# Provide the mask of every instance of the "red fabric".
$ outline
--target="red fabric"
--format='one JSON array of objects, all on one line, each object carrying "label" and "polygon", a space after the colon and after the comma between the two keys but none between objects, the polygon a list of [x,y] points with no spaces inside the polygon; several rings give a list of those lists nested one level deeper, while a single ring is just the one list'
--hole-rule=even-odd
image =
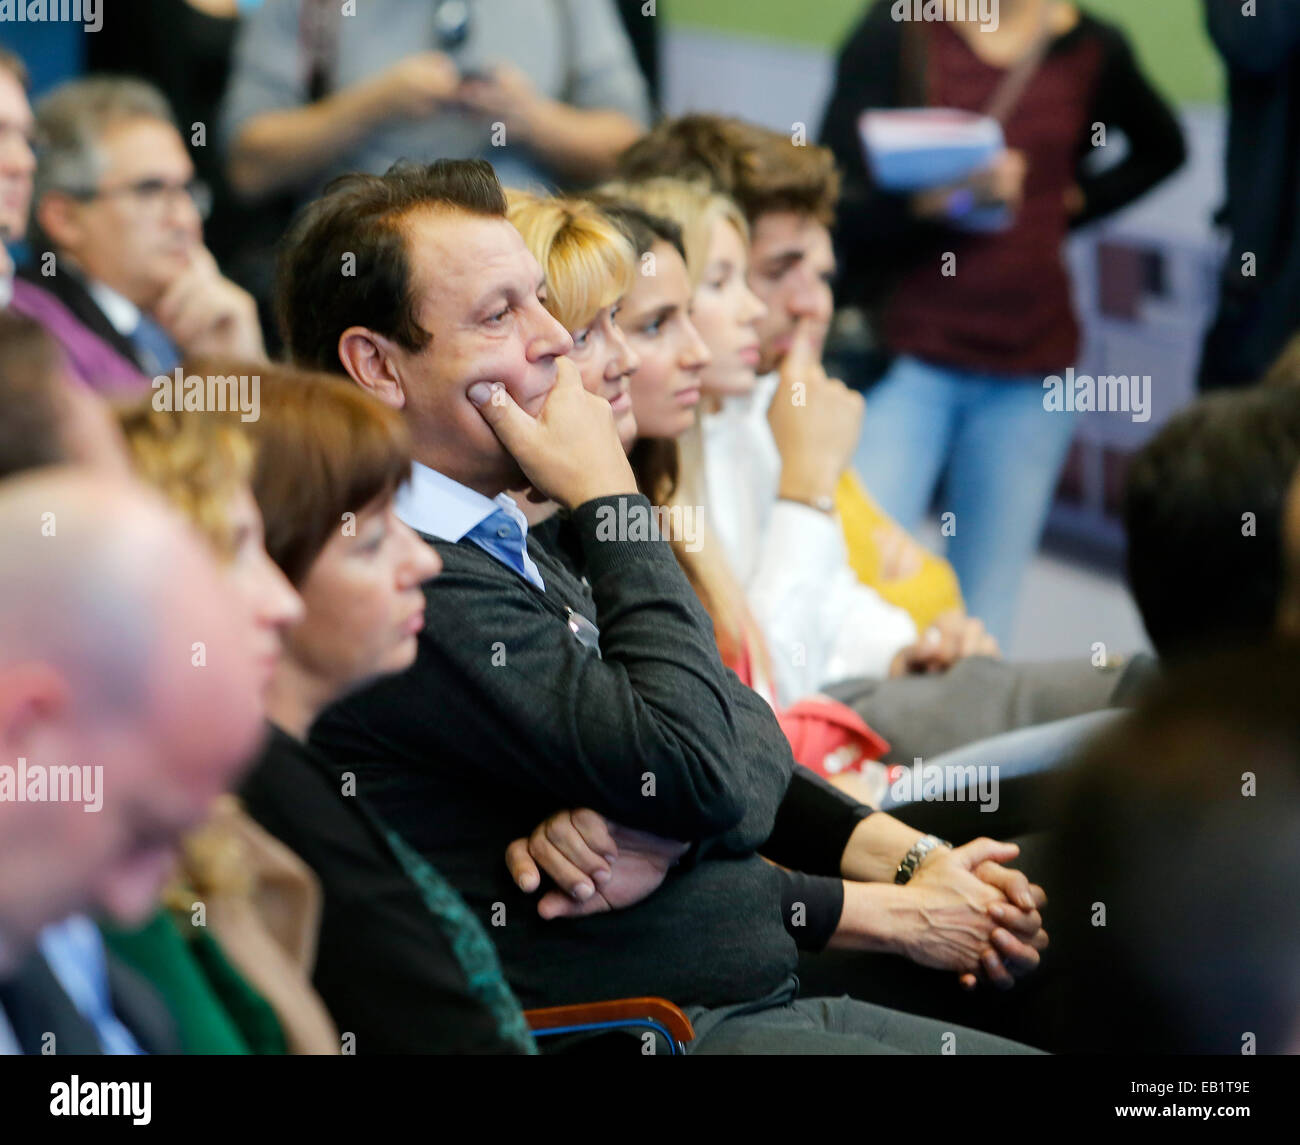
[{"label": "red fabric", "polygon": [[[1063,251],[1070,223],[1064,195],[1073,182],[1080,152],[1087,142],[1096,84],[1104,57],[1097,41],[1084,38],[1053,52],[1031,81],[1005,126],[1006,146],[1025,152],[1028,160],[1023,203],[1010,230],[992,234],[953,234],[950,248],[956,255],[955,275],[944,276],[937,256],[905,274],[888,304],[884,320],[885,339],[891,351],[958,368],[1004,375],[1029,375],[1061,371],[1077,359],[1079,338]],[[986,105],[1006,72],[981,60],[948,24],[923,25],[928,55],[929,105],[979,112]]]},{"label": "red fabric", "polygon": [[[880,759],[889,749],[889,744],[875,732],[849,706],[828,697],[817,696],[804,699],[785,709],[773,705],[778,722],[789,742],[795,759],[800,764],[824,776],[860,771],[865,763]],[[746,686],[754,687],[750,655],[747,647],[742,647],[740,659],[728,665]],[[835,753],[842,764],[831,771],[826,767],[827,757]]]}]

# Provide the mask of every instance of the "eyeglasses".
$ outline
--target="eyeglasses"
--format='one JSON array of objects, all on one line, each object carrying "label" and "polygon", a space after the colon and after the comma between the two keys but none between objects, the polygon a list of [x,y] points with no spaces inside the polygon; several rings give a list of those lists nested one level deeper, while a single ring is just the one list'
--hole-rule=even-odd
[{"label": "eyeglasses", "polygon": [[134,199],[142,211],[154,215],[162,216],[169,204],[181,196],[187,197],[202,220],[206,220],[212,211],[213,199],[211,188],[202,180],[193,179],[185,183],[176,183],[160,178],[149,178],[115,188],[66,190],[65,193],[81,201],[89,202],[101,198],[126,195]]}]

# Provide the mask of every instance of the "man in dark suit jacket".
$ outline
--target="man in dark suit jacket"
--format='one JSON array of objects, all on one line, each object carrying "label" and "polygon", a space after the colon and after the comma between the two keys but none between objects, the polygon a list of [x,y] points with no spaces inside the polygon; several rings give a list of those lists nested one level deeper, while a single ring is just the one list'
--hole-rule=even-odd
[{"label": "man in dark suit jacket", "polygon": [[141,80],[103,77],[73,81],[53,90],[36,107],[36,130],[40,145],[35,181],[31,264],[21,272],[26,283],[54,297],[71,319],[138,370],[137,389],[150,377],[170,373],[184,356],[218,352],[253,361],[266,357],[255,302],[246,292],[222,276],[202,239],[202,222],[211,203],[205,186],[195,181],[194,166],[164,96]]},{"label": "man in dark suit jacket", "polygon": [[[988,839],[954,851],[854,802],[795,766],[769,707],[721,666],[708,619],[666,543],[644,527],[652,509],[637,490],[606,401],[585,393],[566,355],[573,340],[544,309],[542,271],[505,217],[505,198],[489,165],[478,161],[444,161],[346,180],[308,208],[285,247],[279,301],[291,351],[300,364],[346,374],[409,418],[418,460],[398,513],[438,547],[445,571],[425,588],[428,610],[415,665],[325,713],[312,737],[399,832],[450,880],[491,929],[511,984],[526,1006],[649,993],[676,998],[697,1021],[697,1048],[939,1052],[939,1027],[848,1000],[796,1000],[795,947],[837,944],[897,951],[972,975],[994,948],[1019,971],[1034,964],[1040,921],[1028,881],[987,861],[1015,854]],[[556,808],[587,806],[625,826],[689,843],[686,854],[647,898],[594,900],[587,916],[547,924],[513,883],[500,858],[508,844]],[[586,569],[581,579],[527,538],[527,524],[504,490],[535,486],[570,510]],[[665,297],[665,328],[694,339],[679,240],[655,248],[659,266],[678,258],[682,296]],[[948,948],[925,917],[938,910],[981,937],[959,953]],[[1015,1048],[963,1030],[968,1053]],[[336,272],[343,252],[355,253],[355,276]],[[924,859],[927,868],[911,887],[887,883],[906,880]],[[996,902],[1002,927],[984,912]]]},{"label": "man in dark suit jacket", "polygon": [[[43,951],[33,951],[11,976],[0,980],[0,1052],[34,1054],[177,1053],[180,1048],[173,1019],[150,984],[104,949],[94,924],[85,919],[86,932],[99,947],[92,953],[99,966],[75,966],[72,971],[78,981],[64,981]],[[6,1033],[12,1035],[12,1042],[6,1046]],[[74,1001],[79,987],[82,997]]]},{"label": "man in dark suit jacket", "polygon": [[[212,798],[231,783],[261,743],[261,701],[249,634],[230,618],[243,616],[212,556],[172,515],[138,488],[98,472],[46,468],[0,481],[0,531],[6,538],[5,560],[0,563],[0,968],[5,1010],[25,1014],[23,982],[32,983],[34,1013],[54,1012],[43,970],[22,965],[49,925],[80,911],[102,912],[125,925],[138,924],[153,911],[179,835],[205,818]],[[61,965],[101,964],[97,933],[63,944]],[[176,671],[176,649],[183,647],[186,664],[198,639],[208,659],[202,671]],[[135,1013],[132,987],[114,992],[115,969],[109,964],[109,1002]],[[92,1009],[105,1005],[101,992],[81,1000]],[[85,592],[87,569],[95,569],[95,593]],[[105,796],[104,775],[112,775],[111,799]],[[46,959],[60,952],[47,944]]]}]

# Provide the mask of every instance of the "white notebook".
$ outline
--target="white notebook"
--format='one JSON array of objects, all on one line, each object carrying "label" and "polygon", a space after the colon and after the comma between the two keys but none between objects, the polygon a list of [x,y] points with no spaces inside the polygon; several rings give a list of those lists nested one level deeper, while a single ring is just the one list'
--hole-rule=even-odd
[{"label": "white notebook", "polygon": [[961,110],[923,108],[867,111],[860,116],[858,126],[869,168],[876,183],[885,190],[902,192],[923,190],[959,181],[988,164],[1005,148],[1001,124],[989,117]]}]

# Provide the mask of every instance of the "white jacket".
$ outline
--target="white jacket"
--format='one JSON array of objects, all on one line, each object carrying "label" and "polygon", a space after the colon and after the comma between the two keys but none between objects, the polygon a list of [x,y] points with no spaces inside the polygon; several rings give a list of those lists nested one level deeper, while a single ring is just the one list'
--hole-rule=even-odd
[{"label": "white jacket", "polygon": [[719,413],[701,415],[710,522],[738,578],[746,586],[749,606],[769,646],[777,698],[787,706],[835,681],[864,676],[885,677],[895,653],[918,638],[910,613],[887,602],[857,578],[850,565],[838,518],[807,506],[778,499],[781,459],[767,420],[767,410],[780,378],[774,373],[760,379],[752,395],[727,399]]}]

